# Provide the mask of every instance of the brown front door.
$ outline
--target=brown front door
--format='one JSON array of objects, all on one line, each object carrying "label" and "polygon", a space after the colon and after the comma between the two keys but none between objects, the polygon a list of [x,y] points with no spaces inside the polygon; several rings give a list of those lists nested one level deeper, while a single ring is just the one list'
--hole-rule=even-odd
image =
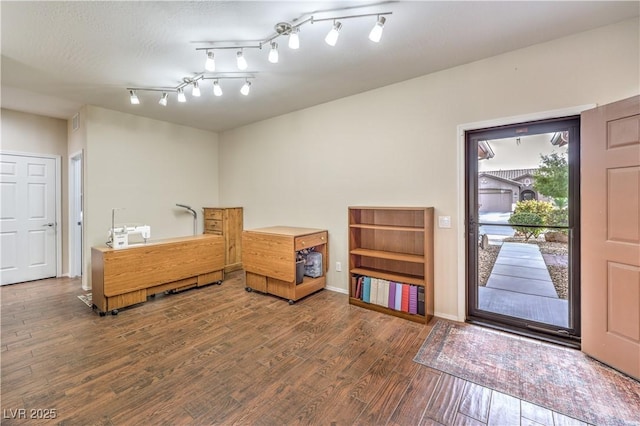
[{"label": "brown front door", "polygon": [[583,112],[581,122],[582,149],[581,166],[582,273],[582,348],[585,353],[635,378],[640,380],[640,95],[628,99]]}]

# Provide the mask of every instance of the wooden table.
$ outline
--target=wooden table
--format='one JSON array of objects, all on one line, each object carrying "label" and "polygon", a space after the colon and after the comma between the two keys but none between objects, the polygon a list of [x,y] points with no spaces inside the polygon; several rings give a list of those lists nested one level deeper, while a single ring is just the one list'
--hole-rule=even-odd
[{"label": "wooden table", "polygon": [[[292,227],[284,226],[275,226],[244,231],[242,236],[243,256],[243,265],[246,272],[246,290],[251,291],[255,290],[288,299],[290,304],[304,297],[325,287],[328,268],[328,231],[321,229]],[[313,247],[316,252],[322,253],[323,269],[323,275],[316,278],[305,276],[302,283],[296,285],[296,255],[298,251]]]},{"label": "wooden table", "polygon": [[166,291],[182,290],[213,283],[220,283],[224,278],[224,237],[215,235],[197,235],[156,241],[120,249],[115,249],[104,246],[92,248],[92,302],[102,317],[109,310],[115,315],[119,308],[147,301],[147,296]]}]

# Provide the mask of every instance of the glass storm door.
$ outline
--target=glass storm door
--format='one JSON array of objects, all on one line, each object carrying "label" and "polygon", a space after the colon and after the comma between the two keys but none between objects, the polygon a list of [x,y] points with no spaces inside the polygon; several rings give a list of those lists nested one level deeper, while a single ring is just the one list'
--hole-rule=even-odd
[{"label": "glass storm door", "polygon": [[466,133],[467,269],[467,317],[470,321],[507,329],[544,339],[557,341],[577,347],[580,339],[579,236],[579,116],[472,131]]}]

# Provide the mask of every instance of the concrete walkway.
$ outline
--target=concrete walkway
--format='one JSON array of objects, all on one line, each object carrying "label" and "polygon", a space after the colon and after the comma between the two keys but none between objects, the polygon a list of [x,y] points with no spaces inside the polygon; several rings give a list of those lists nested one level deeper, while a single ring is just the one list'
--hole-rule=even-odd
[{"label": "concrete walkway", "polygon": [[501,248],[490,276],[485,287],[479,287],[479,309],[561,327],[568,327],[568,301],[559,299],[544,260],[538,246],[533,244],[515,243],[507,242],[502,244]]}]

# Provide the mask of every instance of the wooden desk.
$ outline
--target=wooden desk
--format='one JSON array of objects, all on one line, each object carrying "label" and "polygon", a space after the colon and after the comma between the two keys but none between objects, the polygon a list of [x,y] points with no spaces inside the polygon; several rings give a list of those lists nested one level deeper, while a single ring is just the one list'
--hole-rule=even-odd
[{"label": "wooden desk", "polygon": [[[288,299],[291,305],[297,300],[325,287],[328,268],[328,231],[319,229],[279,226],[244,231],[242,236],[243,256],[243,265],[246,272],[246,291],[254,290],[279,296]],[[322,253],[323,269],[323,275],[317,278],[305,277],[301,284],[296,285],[296,251],[314,247],[316,252]]]},{"label": "wooden desk", "polygon": [[199,235],[197,236],[176,238],[156,241],[121,249],[114,249],[107,247],[92,247],[92,301],[102,317],[108,310],[115,314],[119,308],[147,301],[147,296],[166,291],[184,289],[223,281],[224,277],[224,238],[216,235]]}]

